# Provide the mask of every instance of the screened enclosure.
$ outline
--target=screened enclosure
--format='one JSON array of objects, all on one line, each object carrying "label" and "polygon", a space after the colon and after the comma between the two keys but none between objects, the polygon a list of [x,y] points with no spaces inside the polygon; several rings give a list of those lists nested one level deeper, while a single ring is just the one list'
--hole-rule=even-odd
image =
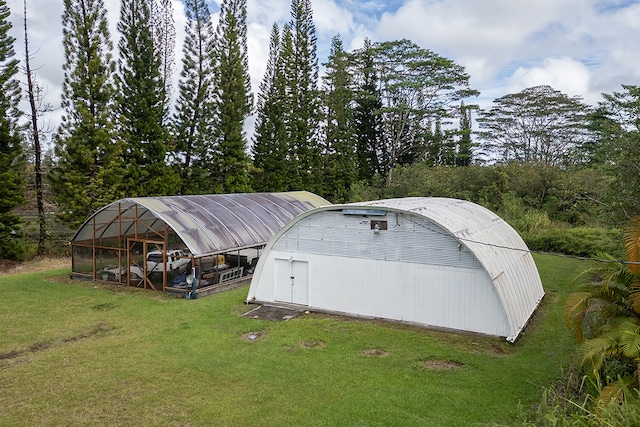
[{"label": "screened enclosure", "polygon": [[251,274],[262,249],[272,236],[296,216],[313,208],[331,204],[313,193],[302,192],[227,194],[131,198],[118,200],[99,210],[82,225],[72,239],[72,277],[77,278],[165,291],[188,289],[204,293],[205,289],[236,281]]}]

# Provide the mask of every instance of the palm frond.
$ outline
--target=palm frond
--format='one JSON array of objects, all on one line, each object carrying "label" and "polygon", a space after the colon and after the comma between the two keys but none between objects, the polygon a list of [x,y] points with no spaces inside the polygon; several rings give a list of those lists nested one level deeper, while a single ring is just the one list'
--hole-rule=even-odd
[{"label": "palm frond", "polygon": [[622,355],[627,358],[632,359],[636,359],[640,358],[640,326],[634,323],[626,322],[619,326],[619,343]]},{"label": "palm frond", "polygon": [[580,365],[589,369],[593,377],[599,377],[599,372],[605,360],[610,357],[619,353],[620,350],[617,337],[613,334],[608,333],[602,336],[590,339],[584,342],[581,349],[582,357]]},{"label": "palm frond", "polygon": [[568,328],[571,329],[579,342],[583,342],[584,338],[583,333],[585,314],[588,302],[592,295],[588,292],[577,292],[569,295],[564,307],[565,313],[565,321]]},{"label": "palm frond", "polygon": [[632,273],[637,275],[640,274],[640,264],[640,216],[633,219],[629,225],[624,229],[624,242],[627,255],[627,260],[632,263],[637,263],[635,264],[630,264],[629,269]]}]

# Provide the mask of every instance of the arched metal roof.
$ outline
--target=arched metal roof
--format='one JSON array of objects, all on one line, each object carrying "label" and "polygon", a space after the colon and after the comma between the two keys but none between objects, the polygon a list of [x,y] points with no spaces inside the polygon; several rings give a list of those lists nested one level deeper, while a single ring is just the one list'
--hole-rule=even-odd
[{"label": "arched metal roof", "polygon": [[311,209],[330,204],[327,200],[308,192],[225,194],[177,196],[127,198],[111,203],[98,211],[82,225],[71,242],[107,239],[133,234],[137,226],[162,232],[166,223],[175,232],[194,256],[199,256],[221,252],[226,250],[253,246],[264,244],[286,224],[298,215]]},{"label": "arched metal roof", "polygon": [[490,275],[506,313],[512,335],[506,338],[510,341],[515,340],[544,296],[544,292],[538,271],[530,251],[518,233],[500,217],[491,211],[475,203],[456,199],[430,197],[432,198],[414,198],[394,199],[361,203],[357,205],[372,207],[377,206],[412,212],[426,217],[440,225],[472,251]]},{"label": "arched metal roof", "polygon": [[509,324],[510,334],[506,337],[508,341],[515,341],[544,296],[544,292],[537,268],[528,248],[518,233],[500,217],[491,211],[475,203],[457,199],[428,197],[411,197],[413,198],[391,199],[320,207],[302,214],[277,233],[265,249],[267,253],[277,240],[298,222],[318,212],[330,210],[357,211],[361,210],[375,216],[377,211],[404,212],[423,216],[442,227],[445,233],[449,234],[470,250],[479,261],[490,277],[503,307]]}]

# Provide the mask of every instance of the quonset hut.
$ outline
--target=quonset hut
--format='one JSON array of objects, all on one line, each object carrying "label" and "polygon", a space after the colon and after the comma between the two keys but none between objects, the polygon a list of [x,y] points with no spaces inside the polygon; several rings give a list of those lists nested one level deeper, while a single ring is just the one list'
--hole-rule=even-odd
[{"label": "quonset hut", "polygon": [[252,279],[247,299],[248,303],[295,305],[313,310],[373,318],[388,319],[437,328],[466,331],[503,337],[512,342],[517,339],[543,297],[544,292],[534,260],[526,245],[516,231],[497,215],[482,206],[466,201],[444,198],[405,198],[320,207],[301,214],[274,235],[263,251]]},{"label": "quonset hut", "polygon": [[328,204],[326,200],[312,193],[301,192],[228,194],[129,198],[116,201],[99,210],[81,226],[71,241],[72,253],[72,277],[153,289],[181,292],[187,288],[188,273],[195,275],[190,284],[192,291],[203,294],[228,282],[238,281],[252,272],[262,249],[269,239],[296,216],[311,209]]}]

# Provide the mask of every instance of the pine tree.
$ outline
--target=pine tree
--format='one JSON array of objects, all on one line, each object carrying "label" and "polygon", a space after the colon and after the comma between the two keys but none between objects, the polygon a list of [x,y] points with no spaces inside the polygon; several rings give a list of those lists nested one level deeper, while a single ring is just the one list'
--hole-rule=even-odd
[{"label": "pine tree", "polygon": [[354,110],[355,134],[357,139],[358,179],[369,181],[377,174],[384,175],[382,160],[386,156],[385,147],[382,143],[380,134],[381,120],[380,112],[382,104],[377,85],[378,78],[374,66],[374,51],[372,42],[366,38],[363,48],[351,54],[351,61],[353,65],[353,72],[355,89]]},{"label": "pine tree", "polygon": [[247,51],[246,0],[224,0],[221,5],[220,17],[215,40],[215,70],[214,75],[215,105],[217,158],[213,166],[217,183],[213,191],[226,193],[247,192],[251,191],[248,172],[249,158],[246,152],[246,138],[243,128],[245,120],[251,113],[253,106],[253,98],[251,93]]},{"label": "pine tree", "polygon": [[200,194],[209,192],[211,186],[207,182],[211,173],[208,162],[211,158],[211,144],[213,144],[212,77],[213,73],[212,60],[213,38],[214,34],[209,10],[204,0],[186,0],[185,7],[187,21],[185,42],[183,46],[183,65],[179,87],[179,93],[174,120],[174,127],[176,142],[174,158],[179,159],[181,194]]},{"label": "pine tree", "polygon": [[165,88],[166,99],[165,101],[167,108],[169,104],[172,90],[172,80],[173,70],[175,63],[175,39],[176,35],[175,26],[175,22],[173,16],[173,6],[172,0],[153,0],[152,9],[152,14],[154,37],[157,49],[161,56],[160,74]]},{"label": "pine tree", "polygon": [[261,82],[257,105],[257,113],[252,150],[255,173],[252,180],[252,188],[257,191],[288,191],[287,174],[287,142],[284,117],[285,111],[283,103],[285,98],[281,56],[280,55],[280,31],[278,25],[274,23],[271,31],[269,53],[265,73]]},{"label": "pine tree", "polygon": [[162,63],[162,55],[158,50],[154,34],[152,15],[152,0],[122,0],[118,29],[121,34],[119,45],[120,56],[118,65],[120,98],[118,104],[119,128],[124,147],[123,156],[127,171],[122,179],[123,189],[128,196],[148,196],[176,194],[179,184],[179,178],[176,172],[168,166],[165,160],[167,152],[168,133],[165,127],[166,107],[166,88],[161,71]]},{"label": "pine tree", "polygon": [[460,138],[458,142],[458,148],[456,158],[456,166],[470,166],[472,161],[473,151],[474,145],[471,138],[472,130],[471,124],[472,122],[471,111],[478,107],[474,106],[467,106],[461,101],[460,112]]},{"label": "pine tree", "polygon": [[63,40],[65,56],[62,106],[64,113],[61,125],[55,139],[55,151],[57,162],[50,173],[51,189],[60,208],[59,216],[63,221],[73,225],[79,224],[97,209],[120,197],[117,188],[122,172],[120,168],[121,148],[114,137],[113,110],[115,94],[113,76],[115,64],[111,56],[112,47],[103,0],[65,0],[63,18]]},{"label": "pine tree", "polygon": [[296,68],[294,50],[294,37],[290,23],[286,23],[284,27],[281,39],[281,44],[279,56],[279,64],[278,69],[281,74],[278,78],[278,84],[282,86],[282,96],[280,100],[282,111],[282,120],[284,125],[283,134],[283,148],[286,153],[285,178],[286,191],[305,189],[300,171],[300,143],[298,138],[296,138],[295,125],[299,111],[297,98],[296,94],[298,90]]},{"label": "pine tree", "polygon": [[0,259],[22,259],[25,254],[24,247],[16,238],[20,233],[20,229],[23,222],[13,211],[15,207],[21,205],[25,200],[24,164],[21,145],[21,139],[17,122],[20,115],[18,105],[21,96],[19,84],[15,77],[18,71],[18,62],[14,57],[14,38],[9,35],[11,25],[9,21],[10,11],[4,0],[0,0],[0,179],[2,183],[0,187]]},{"label": "pine tree", "polygon": [[333,37],[330,52],[326,66],[326,74],[323,78],[324,82],[325,135],[323,151],[324,165],[323,169],[325,176],[323,189],[318,193],[334,202],[346,202],[349,197],[349,192],[351,185],[357,178],[356,159],[356,147],[355,131],[352,104],[353,100],[352,79],[348,69],[348,56],[344,50],[341,38],[337,35]]},{"label": "pine tree", "polygon": [[318,136],[320,107],[318,84],[318,65],[315,26],[313,21],[311,4],[310,0],[292,0],[291,9],[291,20],[288,27],[289,31],[285,28],[284,40],[282,52],[288,99],[287,103],[290,108],[290,113],[287,117],[287,131],[290,143],[289,150],[296,160],[293,165],[297,166],[296,174],[290,178],[295,189],[304,189],[310,191],[316,191],[321,184],[321,160]]}]

